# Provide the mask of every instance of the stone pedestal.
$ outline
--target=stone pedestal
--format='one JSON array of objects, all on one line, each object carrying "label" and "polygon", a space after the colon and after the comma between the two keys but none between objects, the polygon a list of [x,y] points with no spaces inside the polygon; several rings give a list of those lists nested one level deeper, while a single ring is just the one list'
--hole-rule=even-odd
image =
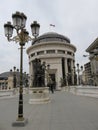
[{"label": "stone pedestal", "polygon": [[14,122],[12,124],[13,127],[23,127],[27,125],[28,121],[28,119],[23,119],[25,120],[17,120]]},{"label": "stone pedestal", "polygon": [[31,98],[30,96],[29,103],[32,104],[38,104],[49,103],[50,101],[49,92],[49,88],[47,87],[37,87],[35,88],[30,88],[30,92]]}]

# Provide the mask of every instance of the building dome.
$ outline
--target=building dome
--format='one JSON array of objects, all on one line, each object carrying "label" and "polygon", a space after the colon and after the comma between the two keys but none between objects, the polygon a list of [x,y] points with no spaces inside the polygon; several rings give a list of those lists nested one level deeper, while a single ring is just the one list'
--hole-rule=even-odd
[{"label": "building dome", "polygon": [[[45,84],[47,87],[48,79],[49,76],[52,79],[55,84],[55,89],[60,89],[61,84],[61,79],[65,80],[66,78],[66,85],[70,85],[74,84],[74,79],[73,75],[74,75],[72,71],[74,66],[75,66],[75,57],[76,47],[71,43],[70,39],[63,35],[53,32],[49,32],[41,35],[34,40],[32,44],[27,50],[27,52],[29,60],[29,74],[31,78],[30,82],[30,86],[33,87],[34,87],[33,83],[35,74],[34,69],[35,71],[34,65],[34,61],[36,58],[41,60],[41,63],[45,62],[46,64],[46,69],[47,67],[47,65],[50,65],[50,68],[47,73],[47,70],[46,71]],[[70,77],[67,82],[67,76]],[[47,76],[48,74],[48,77]]]},{"label": "building dome", "polygon": [[34,40],[32,44],[36,44],[42,42],[56,41],[59,41],[64,42],[62,41],[69,43],[70,43],[70,39],[60,34],[53,32],[47,32],[49,33],[45,33],[37,38],[38,39]]}]

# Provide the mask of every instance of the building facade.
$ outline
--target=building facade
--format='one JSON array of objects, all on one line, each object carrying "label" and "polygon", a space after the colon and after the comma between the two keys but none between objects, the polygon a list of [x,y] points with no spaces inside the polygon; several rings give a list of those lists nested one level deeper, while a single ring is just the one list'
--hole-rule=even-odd
[{"label": "building facade", "polygon": [[98,86],[98,37],[86,50],[86,52],[90,53],[89,54],[89,58],[91,66],[91,76],[93,85]]},{"label": "building facade", "polygon": [[[31,46],[27,49],[27,53],[29,58],[29,66],[30,82],[30,86],[33,87],[32,84],[33,79],[34,75],[33,70],[33,60],[37,58],[41,60],[41,62],[45,62],[47,67],[48,64],[50,67],[48,71],[49,76],[50,76],[55,83],[55,88],[58,89],[61,87],[62,81],[63,80],[65,79],[66,80],[66,84],[68,84],[68,77],[70,76],[70,83],[74,84],[74,77],[72,72],[73,68],[75,65],[75,57],[76,47],[70,43],[70,39],[64,36],[57,33],[52,32],[50,33],[46,33],[40,36],[35,40],[33,42]],[[47,85],[47,78],[45,81],[46,87]]]},{"label": "building facade", "polygon": [[[20,86],[20,72],[15,72],[15,73],[10,71],[9,72],[5,72],[1,74],[0,75],[0,90],[11,89],[16,88]],[[28,87],[29,85],[29,81],[28,83],[29,78],[27,74],[25,73],[23,73],[23,87]]]},{"label": "building facade", "polygon": [[1,74],[0,75],[0,90],[13,89],[14,83],[14,78],[11,73],[12,72],[5,72]]},{"label": "building facade", "polygon": [[84,64],[84,74],[83,72],[84,77],[83,84],[89,85],[93,85],[93,82],[91,70],[91,62],[87,62],[89,63]]}]

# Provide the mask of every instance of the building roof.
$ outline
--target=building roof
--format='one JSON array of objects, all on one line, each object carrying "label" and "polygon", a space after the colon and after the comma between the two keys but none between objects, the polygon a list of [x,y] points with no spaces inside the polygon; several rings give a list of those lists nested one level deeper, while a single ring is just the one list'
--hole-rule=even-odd
[{"label": "building roof", "polygon": [[36,44],[42,42],[56,41],[62,41],[60,42],[64,41],[68,43],[70,43],[70,39],[60,34],[53,32],[47,32],[49,33],[45,33],[37,38],[37,39],[34,40],[32,44]]},{"label": "building roof", "polygon": [[0,80],[7,80],[9,75],[9,72],[5,72],[1,74],[0,75]]},{"label": "building roof", "polygon": [[0,77],[0,80],[7,80],[9,78],[7,77]]},{"label": "building roof", "polygon": [[[5,72],[0,74],[0,78],[2,79],[2,77],[5,78],[3,77],[7,78],[12,75],[13,75],[13,72],[7,71],[9,72]],[[15,72],[16,76],[19,76],[19,72]]]},{"label": "building roof", "polygon": [[98,48],[98,38],[96,38],[92,44],[86,49],[86,52],[92,52],[92,50],[94,50],[97,46]]},{"label": "building roof", "polygon": [[3,72],[5,73],[1,73],[0,76],[1,77],[9,77],[10,73],[11,72]]}]

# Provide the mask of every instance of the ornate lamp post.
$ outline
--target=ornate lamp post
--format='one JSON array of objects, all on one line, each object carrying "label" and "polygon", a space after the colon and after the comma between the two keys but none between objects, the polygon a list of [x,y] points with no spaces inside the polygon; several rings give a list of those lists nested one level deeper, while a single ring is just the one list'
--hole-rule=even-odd
[{"label": "ornate lamp post", "polygon": [[76,70],[78,74],[77,86],[78,85],[80,85],[80,76],[79,75],[82,70],[83,70],[83,66],[79,67],[79,64],[77,62],[77,70]]},{"label": "ornate lamp post", "polygon": [[24,83],[24,87],[27,88],[28,86],[28,73],[27,75],[25,71],[23,75],[25,77],[23,79]]},{"label": "ornate lamp post", "polygon": [[77,85],[77,76],[76,71],[76,67],[74,65],[73,69],[74,73],[74,85]]},{"label": "ornate lamp post", "polygon": [[19,72],[19,69],[16,70],[16,67],[14,65],[13,70],[11,68],[10,72],[13,72],[13,88],[16,88],[17,82],[16,76],[16,72]]},{"label": "ornate lamp post", "polygon": [[[26,24],[27,17],[26,16],[24,13],[17,12],[14,14],[12,14],[13,25],[12,26],[11,22],[6,22],[8,23],[4,24],[5,35],[10,43],[10,41],[15,41],[16,43],[19,42],[20,48],[20,80],[19,95],[19,102],[18,113],[18,117],[15,123],[13,123],[13,126],[25,126],[25,125],[27,122],[28,121],[24,118],[23,113],[23,46],[24,46],[26,42],[33,40],[34,39],[30,37],[28,32],[27,32],[25,28]],[[35,20],[31,25],[32,35],[36,38],[39,34],[39,30],[40,26]],[[13,30],[14,28],[16,31],[17,35],[12,38]]]}]

